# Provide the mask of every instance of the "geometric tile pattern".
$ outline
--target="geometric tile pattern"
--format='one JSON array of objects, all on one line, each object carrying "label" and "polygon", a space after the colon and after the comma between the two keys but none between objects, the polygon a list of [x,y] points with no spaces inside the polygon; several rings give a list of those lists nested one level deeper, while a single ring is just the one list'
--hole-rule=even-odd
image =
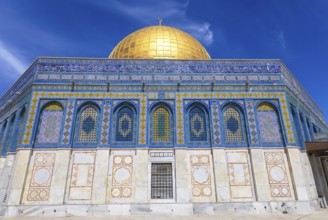
[{"label": "geometric tile pattern", "polygon": [[176,125],[177,139],[177,143],[179,144],[183,144],[184,142],[184,126],[183,107],[183,103],[182,99],[183,99],[182,93],[177,93],[176,98]]},{"label": "geometric tile pattern", "polygon": [[142,93],[141,98],[139,95],[138,93],[131,93],[130,96],[135,96],[135,98],[139,98],[140,97],[140,114],[139,129],[139,144],[144,145],[145,143],[146,145],[147,124],[146,126],[147,120],[147,95],[146,93]]},{"label": "geometric tile pattern", "polygon": [[153,141],[156,142],[166,142],[171,140],[171,135],[170,137],[171,131],[171,116],[167,109],[161,106],[154,111],[153,116]]},{"label": "geometric tile pattern", "polygon": [[133,155],[114,155],[113,158],[112,176],[111,183],[111,194],[112,198],[130,198],[132,194],[132,186],[133,164]]},{"label": "geometric tile pattern", "polygon": [[273,197],[291,197],[291,192],[286,168],[284,158],[284,153],[281,151],[274,151],[272,152],[264,152],[264,154],[269,181],[270,189],[272,198]]},{"label": "geometric tile pattern", "polygon": [[73,118],[75,103],[73,100],[69,100],[68,103],[66,111],[66,116],[64,124],[64,129],[62,139],[62,144],[69,144],[70,140],[70,136],[72,127]]},{"label": "geometric tile pattern", "polygon": [[134,137],[134,113],[130,107],[125,106],[118,111],[116,115],[116,134],[115,141],[132,141]]},{"label": "geometric tile pattern", "polygon": [[32,172],[30,184],[28,190],[27,197],[27,201],[45,201],[49,200],[49,196],[54,165],[56,153],[36,153],[35,156]]},{"label": "geometric tile pattern", "polygon": [[81,142],[96,142],[98,138],[98,115],[99,115],[97,110],[93,107],[89,106],[83,110],[80,119],[79,128],[78,141]]},{"label": "geometric tile pattern", "polygon": [[259,124],[261,137],[261,141],[264,143],[281,143],[281,137],[280,128],[277,115],[275,110],[259,110],[258,108],[257,113]]},{"label": "geometric tile pattern", "polygon": [[103,114],[102,128],[101,133],[101,139],[100,144],[103,145],[108,144],[109,131],[110,119],[110,112],[111,108],[109,102],[110,101],[106,101],[106,102],[103,109],[104,113]]},{"label": "geometric tile pattern", "polygon": [[201,108],[197,107],[194,107],[196,108],[192,108],[189,112],[190,128],[190,141],[207,141],[207,123],[205,115],[205,113]]},{"label": "geometric tile pattern", "polygon": [[191,168],[191,172],[192,196],[195,197],[207,197],[212,195],[211,177],[210,162],[210,156],[208,155],[191,155],[190,158]]},{"label": "geometric tile pattern", "polygon": [[96,152],[74,152],[72,155],[72,159],[71,178],[69,186],[69,191],[68,200],[90,200],[92,195],[93,180],[96,155]]},{"label": "geometric tile pattern", "polygon": [[251,177],[248,160],[248,153],[246,152],[228,152],[226,153],[228,165],[228,174],[229,178],[230,186],[231,197],[234,198],[238,199],[243,198],[251,198],[253,197],[251,181]]},{"label": "geometric tile pattern", "polygon": [[223,116],[224,116],[225,134],[225,140],[228,141],[242,141],[243,139],[243,133],[241,125],[241,118],[239,113],[238,110],[233,107],[229,107],[225,109]]},{"label": "geometric tile pattern", "polygon": [[54,144],[58,143],[59,139],[62,121],[63,115],[63,110],[49,110],[45,109],[42,113],[40,120],[40,122],[39,129],[37,137],[37,143],[41,143]]},{"label": "geometric tile pattern", "polygon": [[[140,109],[139,138],[139,144],[146,144],[146,133],[147,101],[147,94],[139,92],[82,92],[33,92],[27,120],[23,143],[25,145],[31,144],[31,137],[35,120],[38,103],[41,98],[64,99],[70,98],[83,99],[87,98],[90,99],[97,99],[101,98],[108,99],[118,99],[122,98],[133,99],[140,99],[141,104]],[[184,144],[183,105],[183,99],[242,99],[246,98],[253,99],[279,99],[280,106],[282,114],[282,120],[286,129],[286,132],[288,143],[294,143],[295,141],[293,135],[292,127],[287,103],[284,92],[212,92],[176,92],[176,120],[177,142],[179,144]]]},{"label": "geometric tile pattern", "polygon": [[220,124],[219,113],[219,109],[218,104],[216,104],[212,103],[211,105],[212,119],[213,131],[214,143],[216,144],[220,144],[221,142]]},{"label": "geometric tile pattern", "polygon": [[251,138],[251,142],[252,144],[256,144],[260,142],[259,141],[257,129],[256,123],[255,119],[254,106],[252,101],[246,101],[246,108],[248,121],[250,134]]}]

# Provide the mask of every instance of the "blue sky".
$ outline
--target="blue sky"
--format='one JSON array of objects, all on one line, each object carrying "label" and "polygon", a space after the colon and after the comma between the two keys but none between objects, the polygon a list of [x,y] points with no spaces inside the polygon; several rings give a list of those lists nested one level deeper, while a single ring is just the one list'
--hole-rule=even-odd
[{"label": "blue sky", "polygon": [[107,57],[116,44],[126,35],[136,30],[146,26],[158,24],[157,17],[163,17],[163,25],[174,26],[192,34],[205,46],[212,58],[220,59],[257,58],[277,58],[282,59],[323,111],[328,120],[328,72],[326,66],[328,62],[328,0],[322,0],[180,0],[62,0],[0,0],[0,96],[6,92],[10,87],[38,56],[77,57]]}]

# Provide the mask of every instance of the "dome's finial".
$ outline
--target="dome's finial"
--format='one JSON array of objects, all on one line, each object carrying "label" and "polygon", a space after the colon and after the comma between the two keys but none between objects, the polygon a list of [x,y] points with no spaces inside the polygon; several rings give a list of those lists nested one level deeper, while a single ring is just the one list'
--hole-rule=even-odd
[{"label": "dome's finial", "polygon": [[162,23],[163,19],[159,17],[158,16],[159,26],[162,26]]}]

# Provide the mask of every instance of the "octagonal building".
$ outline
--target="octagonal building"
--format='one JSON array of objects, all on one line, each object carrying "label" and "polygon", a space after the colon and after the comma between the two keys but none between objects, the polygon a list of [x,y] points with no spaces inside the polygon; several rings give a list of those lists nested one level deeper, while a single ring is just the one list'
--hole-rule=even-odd
[{"label": "octagonal building", "polygon": [[152,26],[135,31],[120,41],[107,58],[64,58],[39,57],[0,99],[0,216],[13,216],[26,215],[41,216],[167,214],[173,215],[212,214],[228,211],[265,213],[292,212],[311,212],[325,203],[324,198],[328,194],[327,185],[322,185],[322,173],[311,171],[317,158],[308,156],[304,142],[312,142],[318,133],[328,131],[322,112],[281,60],[271,59],[238,59],[232,60],[212,59],[206,50],[194,37],[176,28],[165,26]]}]

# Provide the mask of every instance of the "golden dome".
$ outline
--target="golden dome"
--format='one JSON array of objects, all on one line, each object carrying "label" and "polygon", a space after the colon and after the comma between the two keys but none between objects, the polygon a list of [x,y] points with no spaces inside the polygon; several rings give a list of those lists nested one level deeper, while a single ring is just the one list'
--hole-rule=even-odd
[{"label": "golden dome", "polygon": [[172,27],[164,26],[151,26],[149,27],[143,28],[132,33],[123,39],[113,50],[109,56],[110,59],[128,58],[137,59],[211,59],[205,48],[193,37],[185,32]]}]

